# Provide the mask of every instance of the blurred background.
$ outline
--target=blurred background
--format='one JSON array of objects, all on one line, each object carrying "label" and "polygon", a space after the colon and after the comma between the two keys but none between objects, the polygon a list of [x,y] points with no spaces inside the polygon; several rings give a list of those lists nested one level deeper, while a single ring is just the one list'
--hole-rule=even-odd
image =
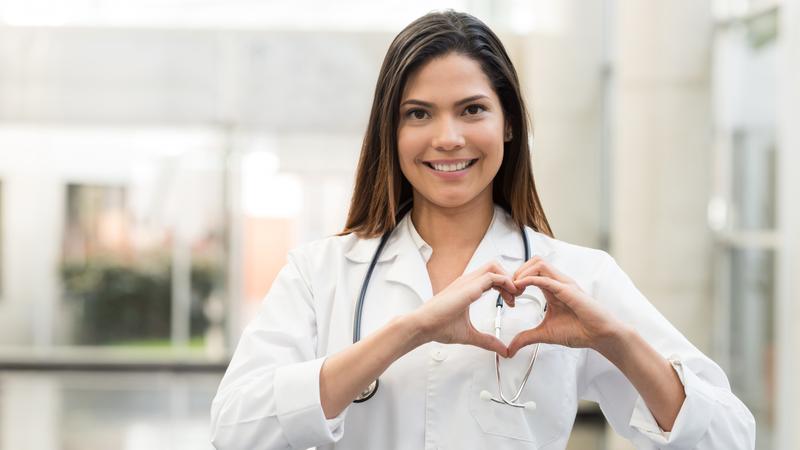
[{"label": "blurred background", "polygon": [[[520,74],[534,122],[533,161],[538,188],[556,238],[609,251],[656,307],[694,343],[726,369],[735,392],[756,416],[758,449],[800,449],[800,391],[796,386],[800,338],[800,201],[800,0],[387,0],[330,2],[319,0],[0,0],[0,446],[3,450],[108,449],[207,449],[209,404],[239,337],[293,246],[341,231],[378,70],[390,41],[407,23],[433,9],[453,8],[479,16],[501,36]],[[632,449],[607,426],[595,404],[583,404],[569,446],[572,449]]]}]

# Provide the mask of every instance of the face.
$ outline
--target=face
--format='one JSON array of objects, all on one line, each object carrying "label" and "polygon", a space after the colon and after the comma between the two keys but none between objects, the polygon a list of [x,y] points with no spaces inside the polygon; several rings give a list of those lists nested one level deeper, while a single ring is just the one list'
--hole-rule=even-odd
[{"label": "face", "polygon": [[503,156],[504,133],[507,129],[500,101],[478,62],[455,52],[429,61],[408,78],[400,103],[400,118],[398,128],[398,152],[401,170],[414,189],[414,202],[425,201],[439,207],[454,208],[476,202],[492,202],[492,182],[500,167]]}]

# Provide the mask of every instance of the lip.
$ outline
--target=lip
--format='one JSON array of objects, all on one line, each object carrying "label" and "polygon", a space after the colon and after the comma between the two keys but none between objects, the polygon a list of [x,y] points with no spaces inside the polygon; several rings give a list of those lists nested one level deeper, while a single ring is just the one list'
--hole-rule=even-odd
[{"label": "lip", "polygon": [[[472,168],[479,162],[479,158],[464,158],[460,159],[447,159],[423,161],[423,165],[428,171],[444,180],[455,180],[465,177],[468,171]],[[466,161],[474,161],[476,162],[459,171],[445,172],[438,171],[429,166],[430,163],[443,164],[454,164]]]},{"label": "lip", "polygon": [[422,161],[425,163],[448,164],[455,164],[466,161],[471,161],[479,158],[462,158],[458,159],[448,159],[426,160]]}]

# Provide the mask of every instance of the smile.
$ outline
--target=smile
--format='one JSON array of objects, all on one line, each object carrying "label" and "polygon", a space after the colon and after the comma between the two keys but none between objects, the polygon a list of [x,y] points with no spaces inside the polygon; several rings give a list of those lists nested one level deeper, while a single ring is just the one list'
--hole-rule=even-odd
[{"label": "smile", "polygon": [[470,160],[466,160],[450,162],[451,161],[433,162],[424,162],[425,165],[438,172],[457,172],[465,170],[473,165],[479,160],[477,159],[472,159]]}]

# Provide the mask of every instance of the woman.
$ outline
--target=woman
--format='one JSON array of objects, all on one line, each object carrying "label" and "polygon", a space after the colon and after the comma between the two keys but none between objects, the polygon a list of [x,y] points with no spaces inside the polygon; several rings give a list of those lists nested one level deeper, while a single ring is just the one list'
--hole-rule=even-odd
[{"label": "woman", "polygon": [[[273,285],[257,318],[246,328],[212,406],[212,440],[219,449],[319,448],[324,449],[565,448],[580,398],[596,401],[615,430],[641,448],[754,448],[754,421],[748,409],[731,393],[725,373],[683,337],[647,301],[607,253],[554,240],[535,188],[528,145],[528,120],[515,71],[500,41],[484,24],[470,15],[450,12],[428,14],[409,25],[393,40],[380,71],[345,231],[294,250]],[[354,327],[362,338],[353,344],[354,314],[367,276],[362,315]],[[527,384],[522,381],[535,354],[535,364]],[[503,396],[499,388],[494,355],[498,357]],[[494,334],[498,308],[502,329]],[[379,251],[382,236],[389,237]]]}]

